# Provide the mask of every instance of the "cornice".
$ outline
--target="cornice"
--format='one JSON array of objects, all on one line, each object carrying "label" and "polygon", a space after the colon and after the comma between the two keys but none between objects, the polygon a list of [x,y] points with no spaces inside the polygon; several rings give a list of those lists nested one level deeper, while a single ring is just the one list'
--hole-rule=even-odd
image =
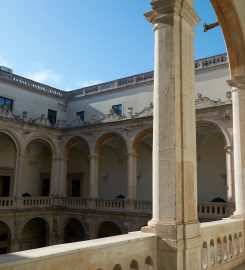
[{"label": "cornice", "polygon": [[238,75],[240,76],[236,76],[232,78],[233,79],[227,81],[228,85],[232,87],[233,88],[232,91],[235,91],[237,89],[241,90],[245,90],[245,75]]},{"label": "cornice", "polygon": [[200,20],[193,8],[184,0],[154,0],[156,1],[152,1],[151,5],[153,10],[147,13],[145,13],[145,17],[150,23],[155,24],[161,23],[166,24],[173,24],[174,18],[175,15],[179,16],[183,18],[190,23],[193,27],[197,24],[198,24]]}]

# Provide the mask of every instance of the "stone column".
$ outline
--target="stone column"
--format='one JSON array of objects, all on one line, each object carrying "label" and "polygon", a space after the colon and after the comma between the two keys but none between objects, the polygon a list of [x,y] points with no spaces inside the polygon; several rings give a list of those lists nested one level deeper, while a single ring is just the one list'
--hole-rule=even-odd
[{"label": "stone column", "polygon": [[67,168],[67,158],[59,157],[54,157],[52,160],[51,176],[50,189],[50,196],[57,197],[61,197],[66,196],[66,188]]},{"label": "stone column", "polygon": [[126,155],[128,156],[127,162],[128,176],[128,193],[127,198],[132,200],[136,200],[136,195],[137,189],[136,191],[137,179],[137,154],[133,151],[134,152],[130,152]]},{"label": "stone column", "polygon": [[21,154],[16,155],[15,170],[14,181],[13,196],[18,197],[22,195],[21,192],[21,181],[22,171],[24,166],[25,156],[23,153],[19,153]]},{"label": "stone column", "polygon": [[239,216],[245,219],[245,75],[241,76],[238,76],[227,82],[232,88],[233,127],[233,137],[234,159],[234,172],[235,194],[236,210],[234,214],[235,216]]},{"label": "stone column", "polygon": [[90,186],[89,197],[92,198],[97,198],[98,196],[98,182],[99,164],[99,155],[94,153],[90,157]]},{"label": "stone column", "polygon": [[155,231],[159,237],[158,244],[158,262],[157,269],[175,270],[180,269],[197,270],[201,268],[200,256],[201,252],[200,237],[200,225],[197,219],[196,161],[196,134],[195,111],[194,69],[193,28],[199,19],[187,0],[156,0],[152,2],[153,11],[146,14],[147,19],[154,24],[155,42],[154,92],[153,137],[153,216],[146,229]]},{"label": "stone column", "polygon": [[225,147],[226,153],[226,164],[227,182],[227,196],[228,200],[230,203],[234,203],[235,201],[234,181],[233,176],[234,173],[233,168],[233,150],[231,146],[227,146]]}]

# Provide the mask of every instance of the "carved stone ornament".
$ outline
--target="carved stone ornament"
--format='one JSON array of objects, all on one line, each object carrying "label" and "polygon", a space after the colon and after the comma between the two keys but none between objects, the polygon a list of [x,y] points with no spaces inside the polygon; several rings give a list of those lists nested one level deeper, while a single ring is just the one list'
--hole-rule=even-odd
[{"label": "carved stone ornament", "polygon": [[182,17],[188,21],[188,22],[194,26],[198,24],[200,20],[193,8],[184,0],[154,0],[151,2],[152,8],[153,10],[147,13],[145,13],[145,17],[150,23],[155,24],[161,23],[166,24],[173,24],[173,19],[175,14]]}]

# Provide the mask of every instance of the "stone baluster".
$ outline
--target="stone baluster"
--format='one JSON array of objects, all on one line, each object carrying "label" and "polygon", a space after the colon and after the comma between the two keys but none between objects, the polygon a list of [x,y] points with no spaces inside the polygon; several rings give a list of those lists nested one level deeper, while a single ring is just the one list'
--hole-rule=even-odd
[{"label": "stone baluster", "polygon": [[154,23],[155,45],[154,87],[153,144],[153,218],[148,224],[148,228],[143,228],[142,231],[155,231],[158,237],[158,262],[157,269],[168,269],[175,270],[180,269],[199,270],[201,265],[200,250],[200,225],[197,219],[196,163],[196,144],[195,105],[193,40],[194,34],[193,29],[199,19],[187,0],[155,0],[151,3],[153,10],[145,15],[149,22]]}]

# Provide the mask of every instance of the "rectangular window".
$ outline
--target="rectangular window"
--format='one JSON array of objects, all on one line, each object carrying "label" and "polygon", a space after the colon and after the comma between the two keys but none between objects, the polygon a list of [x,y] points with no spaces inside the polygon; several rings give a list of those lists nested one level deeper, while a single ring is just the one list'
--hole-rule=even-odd
[{"label": "rectangular window", "polygon": [[113,105],[112,108],[113,112],[119,116],[122,116],[122,104],[117,104],[119,105]]},{"label": "rectangular window", "polygon": [[53,125],[56,123],[57,113],[58,112],[50,109],[48,109],[48,118],[49,122]]},{"label": "rectangular window", "polygon": [[13,107],[13,101],[14,100],[3,97],[0,97],[0,106],[4,106],[10,111],[12,111]]},{"label": "rectangular window", "polygon": [[80,120],[84,121],[84,116],[85,112],[83,111],[79,111],[81,112],[77,112],[76,115],[79,116]]}]

